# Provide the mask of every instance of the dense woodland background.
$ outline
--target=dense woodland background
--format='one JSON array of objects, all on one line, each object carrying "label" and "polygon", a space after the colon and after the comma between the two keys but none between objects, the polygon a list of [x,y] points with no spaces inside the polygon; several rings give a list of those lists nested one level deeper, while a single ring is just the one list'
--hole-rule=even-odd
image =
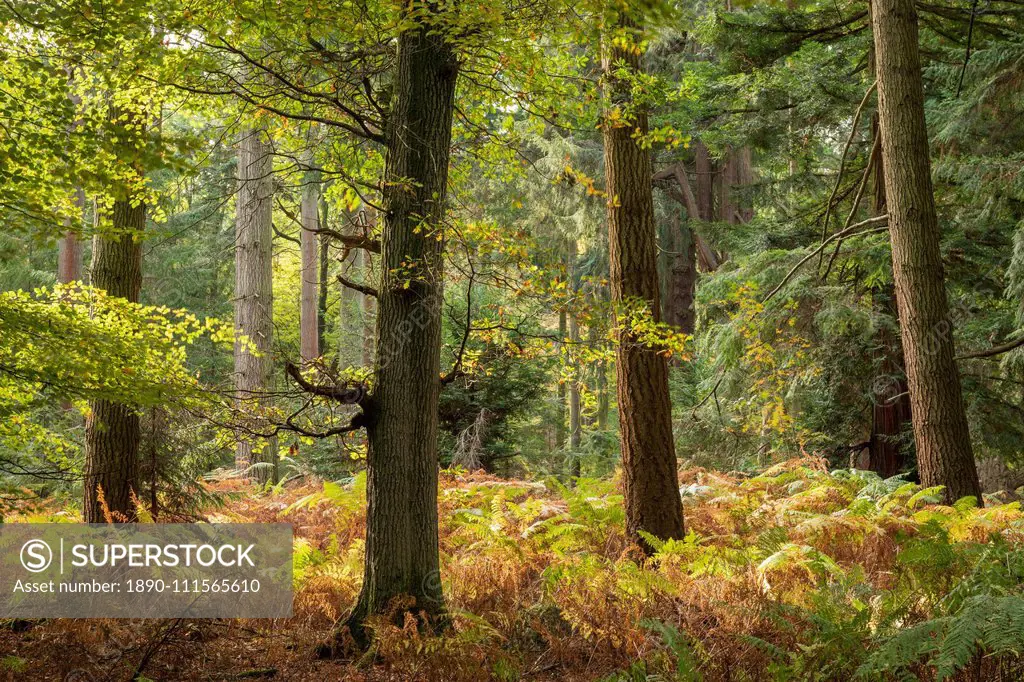
[{"label": "dense woodland background", "polygon": [[7,622],[0,666],[12,679],[540,679],[673,680],[1020,679],[1024,626],[1024,518],[1015,489],[1024,484],[1024,97],[1024,4],[1017,1],[563,2],[559,0],[2,0],[0,23],[0,506],[6,521],[135,522],[286,521],[296,525],[296,617],[281,622]]}]

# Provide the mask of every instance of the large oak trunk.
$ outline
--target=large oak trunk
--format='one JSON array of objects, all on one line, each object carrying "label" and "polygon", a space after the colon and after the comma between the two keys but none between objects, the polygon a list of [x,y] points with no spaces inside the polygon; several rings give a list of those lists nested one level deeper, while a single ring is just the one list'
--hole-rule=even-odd
[{"label": "large oak trunk", "polygon": [[[647,552],[653,548],[637,534],[641,530],[663,539],[683,537],[683,520],[673,439],[666,359],[630,331],[623,309],[638,306],[658,321],[660,317],[651,155],[634,136],[634,130],[646,135],[648,128],[646,111],[636,109],[626,125],[613,123],[609,115],[602,126],[607,188],[611,296],[619,330],[617,342],[617,389],[627,531]],[[610,111],[630,104],[630,83],[614,76],[619,65],[638,73],[642,68],[640,55],[617,40],[608,50],[604,65]],[[620,26],[630,28],[625,20],[620,19]]]},{"label": "large oak trunk", "polygon": [[[139,466],[140,416],[134,407],[108,400],[95,400],[90,402],[86,425],[84,478],[84,519],[86,523],[131,522],[138,520],[134,496],[138,491],[137,483]],[[94,237],[91,267],[92,284],[113,296],[135,302],[139,301],[142,279],[142,254],[139,234],[145,229],[146,209],[142,202],[122,197],[115,202],[111,216],[114,234]]]},{"label": "large oak trunk", "polygon": [[454,98],[458,67],[456,54],[435,29],[421,23],[400,33],[393,105],[389,120],[385,172],[381,278],[378,292],[374,390],[371,404],[365,407],[368,415],[367,497],[368,501],[365,572],[361,593],[348,623],[358,641],[367,616],[388,612],[425,614],[435,622],[444,623],[444,604],[439,573],[437,494],[438,478],[438,414],[443,276],[443,230]]},{"label": "large oak trunk", "polygon": [[[244,334],[255,349],[255,353],[240,343],[236,343],[234,355],[236,398],[241,409],[257,411],[263,404],[271,376],[273,328],[272,255],[272,152],[264,131],[257,128],[244,131],[239,142],[237,214],[236,218],[234,323],[236,334]],[[240,468],[253,467],[253,477],[259,482],[276,481],[276,438],[261,443],[242,438],[236,447],[236,466]]]},{"label": "large oak trunk", "polygon": [[923,103],[923,87],[919,54],[917,18],[913,0],[875,0],[872,11],[878,85],[879,121],[885,167],[885,184],[892,248],[893,271],[921,483],[927,486],[944,485],[949,501],[971,494],[982,501],[956,362],[939,244],[940,236],[930,172],[929,150]]}]

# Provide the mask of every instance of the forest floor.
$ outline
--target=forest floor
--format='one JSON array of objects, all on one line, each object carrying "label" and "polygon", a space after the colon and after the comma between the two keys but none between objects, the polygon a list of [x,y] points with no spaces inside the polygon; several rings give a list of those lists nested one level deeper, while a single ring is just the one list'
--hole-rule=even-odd
[{"label": "forest floor", "polygon": [[[292,484],[275,493],[257,494],[236,482],[215,483],[225,502],[205,515],[210,522],[291,522],[296,536],[294,617],[280,620],[55,620],[11,623],[0,629],[0,680],[263,680],[708,680],[851,679],[858,669],[870,679],[904,669],[928,678],[946,662],[976,661],[977,679],[992,679],[1009,664],[1005,656],[976,657],[973,646],[988,635],[983,632],[964,646],[954,640],[957,614],[968,614],[972,600],[1014,594],[1021,582],[1024,516],[1018,503],[941,506],[935,491],[854,471],[828,472],[818,459],[785,462],[754,478],[690,468],[680,473],[689,536],[662,546],[654,558],[644,560],[625,539],[621,499],[614,481],[584,481],[573,490],[552,482],[507,481],[481,474],[442,473],[440,507],[443,580],[455,627],[439,637],[421,633],[411,619],[404,627],[378,625],[376,656],[346,661],[317,661],[311,654],[358,595],[365,525],[365,481]],[[982,621],[1000,611],[990,604]]]}]

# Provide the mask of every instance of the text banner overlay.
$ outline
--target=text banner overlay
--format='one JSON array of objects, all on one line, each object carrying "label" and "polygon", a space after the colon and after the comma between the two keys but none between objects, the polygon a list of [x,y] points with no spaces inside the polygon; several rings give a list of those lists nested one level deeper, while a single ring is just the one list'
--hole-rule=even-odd
[{"label": "text banner overlay", "polygon": [[12,524],[0,524],[0,618],[275,618],[292,616],[292,528],[290,524]]}]

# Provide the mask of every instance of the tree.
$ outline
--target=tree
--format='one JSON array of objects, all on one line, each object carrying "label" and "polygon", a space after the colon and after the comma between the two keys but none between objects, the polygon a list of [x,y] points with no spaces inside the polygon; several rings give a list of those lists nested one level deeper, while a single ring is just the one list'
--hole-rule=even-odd
[{"label": "tree", "polygon": [[319,313],[319,282],[321,263],[318,254],[318,243],[320,184],[319,172],[312,166],[312,153],[308,157],[307,170],[303,177],[300,207],[301,290],[300,295],[300,358],[305,363],[311,362],[319,356],[320,324],[321,317]]},{"label": "tree", "polygon": [[[138,491],[138,479],[140,432],[140,416],[135,406],[107,399],[90,401],[86,425],[83,514],[85,523],[130,522],[137,520],[135,496]],[[124,195],[115,200],[111,214],[113,234],[94,237],[91,270],[93,284],[111,295],[135,303],[139,301],[142,279],[142,252],[140,235],[146,224],[146,207],[138,197]]]},{"label": "tree", "polygon": [[660,317],[651,158],[640,137],[647,133],[647,113],[643,104],[631,97],[635,79],[643,72],[638,44],[641,33],[631,18],[620,16],[603,65],[608,103],[602,124],[607,192],[611,295],[618,327],[617,358],[617,390],[619,410],[621,452],[628,533],[648,552],[653,548],[637,534],[642,531],[663,539],[682,537],[684,529],[676,466],[666,359],[630,327],[634,313],[650,317],[657,323]]},{"label": "tree", "polygon": [[919,472],[923,485],[944,485],[946,498],[951,501],[970,495],[982,502],[956,361],[939,241],[940,235],[932,185],[928,139],[924,111],[924,95],[918,41],[917,14],[912,0],[876,0],[871,7],[878,82],[879,122],[885,168],[885,188],[889,219],[894,279],[909,390]]},{"label": "tree", "polygon": [[395,607],[393,600],[402,595],[413,600],[400,611],[416,610],[439,622],[445,617],[439,570],[437,510],[438,462],[437,444],[440,360],[444,222],[455,88],[460,65],[454,48],[435,26],[434,5],[425,4],[405,13],[404,20],[409,25],[398,36],[393,102],[386,133],[381,279],[377,301],[376,345],[372,401],[364,409],[368,416],[367,495],[368,502],[365,574],[359,599],[347,623],[358,640],[363,638],[365,619]]},{"label": "tree", "polygon": [[[69,219],[65,221],[68,229],[58,242],[58,254],[57,281],[64,284],[82,280],[82,246],[78,232],[72,225],[72,221]],[[76,190],[75,204],[80,211],[84,211],[85,205],[84,191]]]},{"label": "tree", "polygon": [[[273,183],[272,151],[265,129],[258,126],[244,129],[238,144],[238,183],[235,255],[235,286],[234,299],[236,339],[234,358],[236,396],[240,407],[258,411],[263,407],[272,372],[273,311],[272,268],[272,211]],[[276,438],[267,439],[261,447],[243,435],[236,447],[236,467],[244,469],[252,468],[255,479],[261,483],[277,481]]]}]

